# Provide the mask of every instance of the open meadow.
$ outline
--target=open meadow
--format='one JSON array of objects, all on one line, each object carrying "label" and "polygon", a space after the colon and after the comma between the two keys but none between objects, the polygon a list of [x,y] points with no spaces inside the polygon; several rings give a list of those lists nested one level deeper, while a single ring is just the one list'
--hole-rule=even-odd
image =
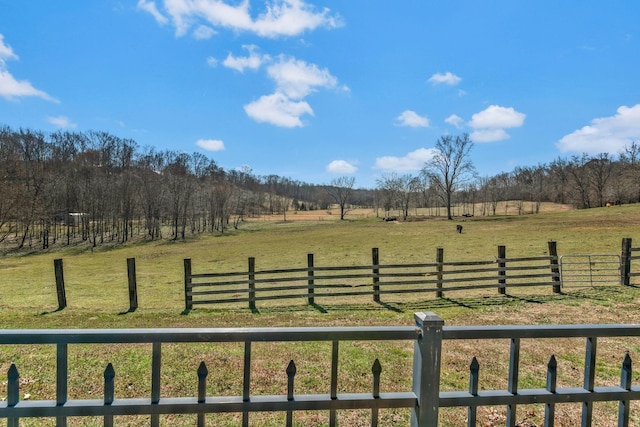
[{"label": "open meadow", "polygon": [[[370,297],[317,298],[313,306],[304,299],[263,302],[252,312],[245,305],[201,306],[184,314],[183,258],[191,258],[195,271],[246,271],[248,257],[255,257],[257,269],[306,266],[307,254],[313,252],[317,265],[363,265],[371,262],[371,248],[379,248],[381,264],[434,262],[437,248],[442,246],[447,260],[494,259],[499,245],[504,245],[510,257],[546,255],[549,239],[557,241],[558,254],[620,254],[622,238],[630,237],[640,244],[640,204],[588,210],[546,209],[542,214],[462,218],[453,221],[425,217],[413,221],[384,222],[371,213],[352,212],[344,222],[323,217],[301,219],[302,214],[287,214],[287,221],[247,221],[236,231],[220,236],[173,242],[161,241],[95,250],[72,248],[44,254],[8,254],[0,258],[0,327],[6,329],[22,328],[128,328],[413,325],[413,312],[433,311],[451,325],[618,323],[640,323],[640,288],[616,285],[571,287],[556,295],[548,288],[507,289],[507,295],[499,295],[497,289],[452,292],[439,299],[432,294],[383,296],[382,303],[374,303]],[[69,351],[69,398],[101,397],[103,368],[111,361],[116,368],[116,397],[148,397],[150,392],[150,350],[143,345],[110,346],[73,346]],[[190,396],[196,394],[195,370],[202,359],[209,367],[208,395],[242,394],[242,347],[229,345],[175,345],[163,351],[162,396]],[[292,358],[298,366],[297,393],[327,393],[331,344],[296,345],[264,342],[254,349],[252,394],[286,393],[285,367]],[[371,363],[378,356],[383,367],[381,391],[410,390],[413,346],[409,343],[353,343],[340,348],[339,390],[359,393],[370,390]],[[474,355],[480,361],[480,388],[506,388],[509,346],[507,341],[488,342],[446,341],[443,349],[441,390],[467,390],[469,363]],[[584,340],[522,340],[520,387],[545,387],[546,364],[552,353],[558,358],[558,387],[581,386],[584,360]],[[55,397],[55,347],[0,346],[0,372],[3,377],[13,361],[21,371],[21,393],[36,399],[50,399]],[[634,361],[640,359],[640,339],[601,339],[598,348],[597,385],[617,385],[620,381],[620,365],[626,351]],[[139,308],[129,313],[126,258],[136,258]],[[58,311],[53,263],[56,258],[63,259],[68,307]],[[542,425],[544,405],[518,406],[518,426]],[[580,415],[580,404],[565,404],[556,406],[556,426],[574,426]],[[595,404],[594,426],[615,425],[617,404]],[[504,408],[479,408],[479,425],[504,425]],[[382,410],[380,425],[408,425],[409,411]],[[295,413],[295,425],[327,425],[328,413]],[[457,426],[465,424],[466,410],[441,410],[441,426]],[[368,414],[356,411],[339,412],[339,425],[367,425]],[[283,425],[281,415],[257,414],[251,425]],[[209,425],[238,425],[238,415],[209,416]],[[194,425],[194,416],[163,417],[163,425]],[[146,417],[120,419],[115,425],[149,425]],[[101,420],[71,420],[69,425],[101,425]],[[640,423],[640,403],[632,404],[632,422]],[[55,425],[55,420],[22,421],[21,425]],[[0,382],[0,398],[7,396],[6,382]],[[635,370],[632,383],[638,384],[640,374]],[[463,233],[456,233],[456,224],[463,225]]]}]

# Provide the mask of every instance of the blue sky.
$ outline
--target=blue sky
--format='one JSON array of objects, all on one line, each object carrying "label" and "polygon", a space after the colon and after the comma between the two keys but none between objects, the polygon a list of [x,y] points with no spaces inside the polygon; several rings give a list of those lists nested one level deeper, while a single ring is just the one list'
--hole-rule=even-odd
[{"label": "blue sky", "polygon": [[268,1],[195,0],[28,0],[0,0],[0,124],[43,130],[106,131],[157,149],[204,153],[226,169],[248,167],[257,175],[275,174],[320,185],[342,175],[355,175],[357,187],[374,187],[377,178],[389,172],[417,174],[441,135],[469,133],[475,144],[471,157],[480,175],[488,176],[577,154],[617,153],[627,144],[640,141],[640,3],[633,1],[546,0],[372,1],[272,0]]}]

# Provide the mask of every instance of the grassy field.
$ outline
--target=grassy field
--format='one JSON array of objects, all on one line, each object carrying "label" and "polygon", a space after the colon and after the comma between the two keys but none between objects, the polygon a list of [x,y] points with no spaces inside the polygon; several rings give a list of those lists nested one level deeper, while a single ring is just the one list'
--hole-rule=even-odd
[{"label": "grassy field", "polygon": [[[0,259],[0,328],[87,328],[378,325],[412,325],[415,311],[434,311],[450,325],[580,323],[640,323],[638,288],[613,286],[573,288],[554,295],[549,288],[512,289],[505,296],[490,288],[481,294],[451,293],[441,300],[429,295],[384,297],[384,304],[375,304],[369,298],[317,299],[315,308],[301,300],[259,304],[255,314],[243,306],[198,308],[184,316],[183,258],[192,258],[195,273],[246,269],[247,257],[256,257],[256,268],[306,266],[306,253],[314,253],[317,265],[356,265],[370,263],[371,247],[379,247],[381,263],[434,262],[437,247],[444,247],[446,260],[494,259],[498,245],[506,245],[508,257],[546,255],[548,239],[557,241],[559,254],[594,253],[619,254],[623,236],[640,242],[640,206],[631,205],[581,211],[547,212],[537,215],[460,218],[453,222],[440,219],[386,223],[369,214],[349,215],[345,221],[287,215],[287,220],[244,222],[240,230],[219,237],[205,237],[185,242],[154,242],[95,251],[75,249],[36,255],[6,255]],[[70,397],[87,398],[101,395],[102,371],[109,361],[116,367],[116,397],[144,397],[150,394],[150,350],[143,346],[124,345],[113,348],[76,346],[70,350]],[[205,359],[211,373],[208,394],[241,394],[242,348],[228,345],[173,346],[163,352],[163,396],[186,396],[195,394],[195,368]],[[253,394],[286,392],[285,366],[293,358],[299,368],[298,393],[328,393],[329,348],[319,344],[302,345],[267,344],[255,346]],[[378,356],[383,366],[382,391],[409,389],[412,348],[409,344],[352,343],[341,347],[339,391],[369,391],[371,362]],[[468,388],[468,364],[475,354],[481,363],[480,388],[507,388],[508,342],[458,342],[444,344],[442,388],[448,390]],[[573,339],[522,343],[520,387],[544,387],[546,363],[552,353],[559,359],[559,387],[581,386],[584,343]],[[21,391],[36,400],[54,397],[55,349],[6,346],[0,349],[0,372],[5,372],[12,361],[18,365],[22,378]],[[634,360],[640,360],[640,342],[628,340],[599,340],[597,385],[618,384],[623,355],[627,350]],[[136,257],[140,309],[128,314],[126,258]],[[68,307],[58,312],[53,269],[54,258],[63,258]],[[556,407],[558,426],[575,426],[580,406],[569,404]],[[542,407],[537,405],[517,409],[521,426],[541,425]],[[616,405],[596,404],[595,425],[614,425]],[[503,425],[504,408],[479,408],[482,425]],[[408,414],[404,411],[382,411],[381,425],[407,425]],[[326,425],[328,414],[304,413],[295,415],[297,425]],[[340,415],[341,425],[366,425],[367,414],[346,411]],[[443,411],[443,425],[464,425],[465,411]],[[282,425],[282,417],[265,414],[256,416],[255,425]],[[238,425],[237,416],[210,418],[211,425]],[[193,418],[170,417],[162,425],[193,425]],[[145,425],[145,419],[120,419],[116,425]],[[96,420],[74,420],[71,425],[100,425]],[[634,423],[640,422],[640,405],[633,405]],[[455,232],[456,223],[465,226],[462,235]],[[1,382],[0,397],[6,396],[6,383]],[[55,425],[41,420],[30,425]]]}]

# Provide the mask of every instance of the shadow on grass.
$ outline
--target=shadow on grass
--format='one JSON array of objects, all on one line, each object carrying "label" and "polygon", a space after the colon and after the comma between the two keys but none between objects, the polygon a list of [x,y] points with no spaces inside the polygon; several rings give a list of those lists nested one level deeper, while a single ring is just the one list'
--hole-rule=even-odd
[{"label": "shadow on grass", "polygon": [[130,307],[128,310],[121,312],[118,313],[119,316],[124,315],[131,313],[134,313],[136,310],[136,308]]},{"label": "shadow on grass", "polygon": [[322,306],[321,306],[314,302],[315,303],[310,304],[311,308],[312,307],[319,312],[324,314],[328,313],[326,309]]},{"label": "shadow on grass", "polygon": [[66,307],[58,307],[57,309],[49,311],[46,311],[39,314],[42,316],[43,316],[59,312],[61,312]]},{"label": "shadow on grass", "polygon": [[378,301],[375,303],[386,309],[392,311],[399,313],[403,312],[404,311],[400,308],[396,306],[397,305],[393,303],[389,303],[382,301]]},{"label": "shadow on grass", "polygon": [[[618,286],[603,286],[597,287],[564,289],[562,293],[550,293],[545,295],[525,294],[520,295],[512,294],[478,295],[469,296],[395,300],[391,298],[377,302],[368,301],[336,302],[326,297],[319,304],[317,300],[312,304],[303,303],[279,306],[272,303],[250,310],[245,307],[229,307],[221,308],[214,305],[198,308],[198,314],[217,313],[224,312],[230,314],[238,314],[250,312],[254,314],[265,314],[317,312],[323,314],[334,312],[355,311],[365,312],[370,311],[387,311],[398,313],[425,311],[435,311],[442,309],[458,308],[468,310],[475,310],[490,307],[536,304],[536,305],[555,304],[575,305],[590,302],[596,304],[608,304],[616,302],[630,302],[630,293],[635,293],[637,286],[622,287]],[[190,311],[185,310],[181,314],[188,315]]]}]

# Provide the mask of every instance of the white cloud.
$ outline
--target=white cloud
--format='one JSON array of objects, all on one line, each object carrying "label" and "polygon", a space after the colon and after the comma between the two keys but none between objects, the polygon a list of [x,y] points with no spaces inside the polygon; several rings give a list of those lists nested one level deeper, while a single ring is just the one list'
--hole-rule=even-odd
[{"label": "white cloud", "polygon": [[8,99],[12,99],[17,97],[34,96],[53,102],[60,102],[45,92],[37,89],[31,85],[31,83],[25,80],[19,81],[14,78],[9,72],[0,68],[0,96]]},{"label": "white cloud", "polygon": [[461,128],[461,125],[464,120],[460,117],[455,114],[452,114],[444,120],[445,122],[454,126],[459,129]]},{"label": "white cloud", "polygon": [[418,171],[423,168],[424,164],[432,159],[437,152],[437,150],[433,149],[420,148],[402,157],[386,156],[377,158],[373,168],[391,172],[409,172]]},{"label": "white cloud", "polygon": [[12,60],[10,59],[17,60],[18,56],[13,52],[12,48],[4,43],[4,37],[1,33],[0,36],[0,65],[4,64],[5,60]]},{"label": "white cloud", "polygon": [[293,58],[287,58],[280,56],[275,64],[268,67],[267,73],[276,83],[278,90],[293,99],[302,99],[312,92],[315,92],[317,87],[332,88],[336,86],[338,80],[326,69],[320,69],[316,64],[309,64],[304,61]]},{"label": "white cloud", "polygon": [[45,92],[37,89],[29,82],[25,80],[16,80],[14,76],[7,70],[6,63],[7,60],[18,60],[17,54],[15,54],[10,46],[4,43],[4,36],[0,33],[0,97],[3,97],[7,99],[12,99],[17,97],[34,96],[53,102],[60,102]]},{"label": "white cloud", "polygon": [[509,139],[510,135],[503,129],[490,129],[481,129],[473,131],[470,135],[470,137],[473,141],[482,143],[483,142],[494,142]]},{"label": "white cloud", "polygon": [[427,117],[420,116],[415,112],[411,110],[404,110],[396,119],[396,126],[417,127],[429,127],[429,121]]},{"label": "white cloud", "polygon": [[442,84],[453,86],[457,85],[462,79],[458,76],[455,75],[450,72],[446,72],[445,74],[437,73],[431,76],[427,81],[433,84],[433,85]]},{"label": "white cloud", "polygon": [[271,95],[266,95],[244,106],[245,111],[248,116],[259,122],[266,122],[278,126],[290,128],[304,126],[300,118],[304,114],[313,115],[313,110],[307,102],[303,101],[294,101],[281,92],[277,92]]},{"label": "white cloud", "polygon": [[640,140],[640,103],[632,107],[622,106],[617,109],[617,114],[609,117],[596,118],[592,120],[590,125],[585,126],[565,136],[556,143],[557,148],[563,152],[572,152],[592,154],[597,154],[605,152],[612,153],[617,153],[632,142]]},{"label": "white cloud", "polygon": [[268,55],[261,55],[256,52],[258,47],[254,45],[243,45],[242,48],[248,51],[250,55],[243,57],[236,57],[229,53],[227,57],[223,62],[223,66],[242,72],[247,68],[254,70],[260,68],[264,61],[268,61],[270,59]]},{"label": "white cloud", "polygon": [[207,63],[210,67],[214,68],[217,67],[218,63],[218,61],[216,58],[212,57],[208,57],[207,59]]},{"label": "white cloud", "polygon": [[145,11],[152,15],[156,21],[161,25],[168,23],[168,18],[161,14],[158,9],[154,1],[143,0],[139,0],[137,6],[138,9]]},{"label": "white cloud", "polygon": [[507,108],[496,105],[491,105],[486,109],[473,115],[469,125],[474,128],[508,128],[519,127],[523,125],[526,115],[517,111],[511,107]]},{"label": "white cloud", "polygon": [[507,139],[511,136],[503,129],[521,127],[524,123],[526,115],[517,111],[511,107],[504,107],[496,105],[492,105],[482,111],[472,115],[472,120],[467,124],[474,129],[471,135],[472,140],[479,142],[493,142]]},{"label": "white cloud", "polygon": [[[329,28],[335,28],[342,25],[341,18],[336,15],[332,15],[330,10],[326,8],[319,10],[301,0],[276,0],[266,3],[265,10],[254,17],[251,16],[249,0],[242,0],[233,4],[228,4],[221,0],[164,0],[164,7],[167,13],[171,18],[177,36],[184,36],[191,26],[203,21],[209,25],[215,27],[227,28],[233,31],[246,31],[254,33],[262,37],[275,38],[281,36],[295,36],[320,27]],[[153,1],[139,0],[138,8],[151,14],[159,23],[163,24],[162,18],[166,19],[158,10]]]},{"label": "white cloud", "polygon": [[49,116],[51,117],[47,117],[47,121],[52,124],[60,128],[66,128],[73,129],[77,127],[77,124],[71,121],[69,118],[65,116],[61,116],[53,117]]},{"label": "white cloud", "polygon": [[266,55],[255,55],[255,46],[244,47],[250,52],[249,57],[237,58],[230,55],[224,62],[225,66],[242,71],[246,68],[259,68],[263,62],[271,62],[266,71],[268,75],[275,83],[276,87],[273,94],[262,96],[257,100],[245,105],[244,108],[249,117],[259,122],[269,123],[278,126],[291,128],[305,126],[300,117],[306,114],[313,115],[312,107],[303,99],[320,88],[333,88],[337,86],[337,79],[327,70],[294,58],[281,55],[274,59]]},{"label": "white cloud", "polygon": [[328,164],[326,168],[327,172],[338,174],[351,174],[357,172],[357,167],[351,163],[344,160],[334,160]]},{"label": "white cloud", "polygon": [[223,151],[225,148],[224,144],[222,140],[206,139],[200,139],[196,141],[196,145],[201,148],[208,151]]},{"label": "white cloud", "polygon": [[255,21],[252,29],[259,35],[267,37],[275,37],[281,35],[294,36],[302,33],[307,30],[312,30],[319,27],[334,28],[338,27],[342,25],[341,19],[336,16],[330,16],[330,11],[327,7],[318,12],[314,11],[313,7],[305,4],[302,0],[285,0],[275,4],[271,5],[266,12],[260,15]]},{"label": "white cloud", "polygon": [[198,40],[205,40],[210,38],[217,33],[214,29],[208,26],[204,25],[200,25],[196,27],[196,28],[193,32],[193,37]]}]

